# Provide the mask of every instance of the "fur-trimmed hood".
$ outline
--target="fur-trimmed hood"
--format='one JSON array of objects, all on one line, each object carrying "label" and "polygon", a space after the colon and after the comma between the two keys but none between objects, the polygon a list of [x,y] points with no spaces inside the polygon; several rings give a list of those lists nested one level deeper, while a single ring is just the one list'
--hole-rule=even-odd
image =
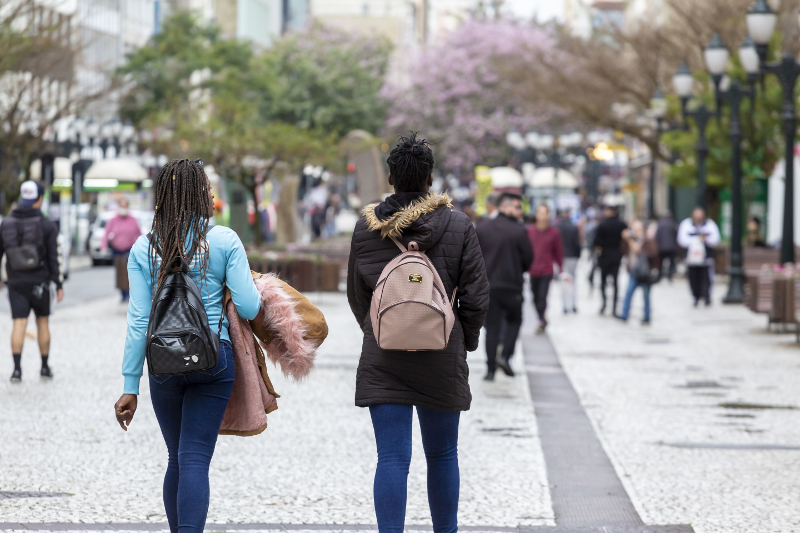
[{"label": "fur-trimmed hood", "polygon": [[393,213],[388,218],[382,219],[376,214],[376,208],[381,204],[370,204],[363,211],[368,230],[380,232],[382,238],[393,237],[397,238],[413,236],[420,246],[423,250],[433,245],[438,239],[447,224],[452,207],[452,201],[447,193],[431,193],[414,201]]}]

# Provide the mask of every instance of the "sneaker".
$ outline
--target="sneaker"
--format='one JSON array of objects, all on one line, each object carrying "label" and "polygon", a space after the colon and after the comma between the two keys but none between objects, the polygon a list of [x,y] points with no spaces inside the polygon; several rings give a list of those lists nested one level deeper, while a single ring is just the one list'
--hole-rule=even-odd
[{"label": "sneaker", "polygon": [[536,332],[536,334],[543,334],[545,330],[545,324],[542,322],[540,322],[537,327]]},{"label": "sneaker", "polygon": [[483,379],[485,381],[491,382],[494,381],[495,376],[495,372],[490,370],[491,371],[487,371],[487,372]]},{"label": "sneaker", "polygon": [[10,379],[11,382],[20,382],[21,380],[21,370],[19,369],[15,369],[12,374],[11,378]]},{"label": "sneaker", "polygon": [[564,315],[567,315],[569,311],[567,310],[569,309],[565,308],[563,310]]},{"label": "sneaker", "polygon": [[572,307],[574,308],[572,309],[573,313],[577,314],[578,312],[578,311],[576,307]]},{"label": "sneaker", "polygon": [[53,378],[53,375],[51,370],[49,366],[46,366],[41,368],[40,375],[42,377],[49,378]]},{"label": "sneaker", "polygon": [[627,323],[628,319],[627,318],[620,315],[614,315],[615,318],[624,323]]},{"label": "sneaker", "polygon": [[501,357],[496,362],[497,366],[509,377],[514,377],[515,374],[509,363],[509,361]]},{"label": "sneaker", "polygon": [[643,320],[641,323],[642,326],[649,326],[651,322],[649,321],[651,320]]}]

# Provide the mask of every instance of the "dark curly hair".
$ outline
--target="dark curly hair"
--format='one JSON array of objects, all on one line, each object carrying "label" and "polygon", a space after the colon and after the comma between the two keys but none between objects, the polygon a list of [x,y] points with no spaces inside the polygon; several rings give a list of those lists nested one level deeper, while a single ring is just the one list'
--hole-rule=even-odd
[{"label": "dark curly hair", "polygon": [[[170,267],[178,256],[186,260],[203,248],[209,227],[209,219],[212,215],[212,207],[209,201],[208,181],[201,160],[191,161],[187,159],[176,159],[163,166],[155,182],[155,214],[151,232],[154,238],[150,245],[151,285],[154,291],[166,278],[170,272]],[[199,260],[202,285],[207,271],[208,257],[207,253],[201,253],[195,258]],[[155,242],[159,245],[162,252],[160,268],[156,257]]]},{"label": "dark curly hair", "polygon": [[429,143],[426,139],[418,139],[419,133],[411,131],[409,137],[398,135],[398,141],[396,146],[390,153],[387,161],[391,175],[393,179],[394,187],[397,192],[420,192],[424,190],[428,179],[435,165],[435,159]]}]

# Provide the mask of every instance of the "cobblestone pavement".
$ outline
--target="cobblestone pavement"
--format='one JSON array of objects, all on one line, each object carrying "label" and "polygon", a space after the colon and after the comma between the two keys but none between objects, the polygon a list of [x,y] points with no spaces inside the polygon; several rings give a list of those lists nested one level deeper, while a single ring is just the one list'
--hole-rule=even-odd
[{"label": "cobblestone pavement", "polygon": [[653,322],[648,328],[639,324],[642,315],[641,292],[636,292],[631,320],[626,324],[610,317],[598,317],[599,295],[590,300],[585,276],[579,276],[579,315],[561,315],[560,287],[553,289],[550,302],[552,321],[548,331],[561,360],[597,432],[639,514],[646,524],[690,523],[698,533],[723,532],[800,532],[800,409],[800,389],[797,385],[800,368],[800,349],[793,336],[766,332],[766,317],[753,314],[742,306],[725,306],[720,303],[726,287],[716,286],[713,307],[692,308],[687,282],[661,283],[652,288]]},{"label": "cobblestone pavement", "polygon": [[[120,365],[125,333],[125,309],[110,297],[61,310],[52,318],[53,346],[51,357],[56,378],[51,382],[38,381],[38,355],[34,341],[25,342],[22,385],[10,385],[11,361],[5,344],[11,329],[8,314],[0,314],[0,468],[0,522],[165,522],[160,489],[167,453],[155,419],[144,378],[138,411],[128,434],[120,430],[113,417],[113,405],[121,391]],[[371,487],[377,457],[368,411],[354,406],[354,381],[361,341],[360,333],[343,295],[327,294],[312,296],[328,318],[331,333],[319,352],[318,366],[309,379],[297,385],[283,379],[277,370],[270,374],[281,398],[266,433],[255,437],[220,437],[211,468],[212,492],[208,523],[375,524]],[[554,521],[535,421],[525,378],[486,384],[481,380],[484,369],[482,351],[471,355],[473,407],[462,419],[460,444],[461,490],[460,520],[466,526],[552,525]],[[415,426],[407,519],[408,524],[430,524],[425,485],[426,472],[419,433]]]},{"label": "cobblestone pavement", "polygon": [[[684,280],[653,288],[653,326],[642,328],[639,292],[629,324],[596,315],[600,297],[589,298],[584,277],[580,277],[579,315],[562,315],[559,284],[551,290],[549,336],[603,446],[645,525],[691,524],[696,532],[800,532],[800,483],[800,390],[796,387],[800,353],[793,336],[766,333],[766,319],[738,306],[719,305],[725,287],[717,287],[714,307],[693,309]],[[124,309],[111,297],[64,309],[53,318],[55,381],[40,383],[34,342],[28,342],[23,360],[24,382],[12,387],[5,379],[11,368],[6,346],[0,346],[0,407],[0,523],[59,522],[132,522],[132,528],[165,526],[159,488],[166,457],[144,380],[140,407],[129,433],[123,433],[115,424],[111,408],[121,389],[119,370],[125,328]],[[272,377],[282,397],[265,434],[249,438],[221,437],[212,466],[212,497],[208,523],[264,524],[263,530],[297,530],[305,524],[375,524],[371,493],[376,453],[367,411],[353,407],[354,379],[361,338],[342,294],[314,295],[330,324],[331,334],[320,351],[318,368],[307,381],[293,385],[274,371]],[[472,410],[462,417],[460,452],[462,483],[460,518],[465,530],[507,531],[516,526],[535,526],[526,531],[561,531],[555,524],[537,426],[524,371],[514,380],[500,376],[494,384],[483,383],[483,349],[470,355],[474,401]],[[421,440],[415,427],[413,460],[409,483],[408,524],[429,524]],[[7,339],[11,322],[0,310],[0,339]],[[578,529],[573,531],[623,531],[611,527]],[[533,328],[532,311],[528,306],[525,328]],[[515,368],[525,370],[519,348]]]}]

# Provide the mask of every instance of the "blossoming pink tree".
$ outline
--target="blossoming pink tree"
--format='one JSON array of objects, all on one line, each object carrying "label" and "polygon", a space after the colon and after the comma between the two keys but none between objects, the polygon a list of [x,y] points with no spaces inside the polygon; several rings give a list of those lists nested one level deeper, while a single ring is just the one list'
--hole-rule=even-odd
[{"label": "blossoming pink tree", "polygon": [[[545,118],[545,113],[511,97],[505,76],[498,64],[508,69],[509,59],[523,68],[529,68],[532,51],[549,46],[546,30],[531,24],[501,19],[497,20],[471,20],[449,35],[443,43],[425,48],[412,62],[408,85],[386,85],[382,91],[389,104],[389,114],[384,132],[388,138],[412,130],[419,131],[430,141],[438,142],[436,150],[439,168],[446,173],[450,172],[463,177],[471,176],[475,166],[481,164],[492,166],[506,164],[511,152],[504,139],[508,131],[517,130],[523,133],[541,124]],[[501,57],[508,60],[500,62]]]}]

